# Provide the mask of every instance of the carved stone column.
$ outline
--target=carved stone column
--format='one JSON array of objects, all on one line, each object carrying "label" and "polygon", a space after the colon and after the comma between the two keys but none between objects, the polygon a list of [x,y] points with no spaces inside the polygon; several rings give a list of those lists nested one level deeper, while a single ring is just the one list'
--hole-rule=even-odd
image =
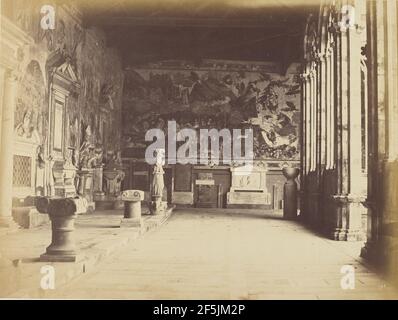
[{"label": "carved stone column", "polygon": [[398,111],[397,102],[398,69],[397,50],[397,28],[398,18],[396,1],[368,1],[367,30],[368,43],[366,48],[368,69],[369,133],[368,146],[369,150],[368,173],[368,197],[366,203],[368,207],[368,223],[367,242],[360,255],[369,261],[377,265],[394,284],[398,286],[398,203],[397,199],[398,163],[397,128]]},{"label": "carved stone column", "polygon": [[353,29],[341,30],[339,42],[340,58],[338,71],[341,84],[341,91],[339,92],[338,111],[338,154],[337,179],[338,183],[337,189],[337,193],[331,197],[334,201],[334,224],[330,233],[331,238],[335,240],[360,240],[363,238],[362,223],[362,217],[366,215],[366,209],[363,204],[366,197],[366,176],[362,171],[362,147],[361,100],[361,68],[360,64],[361,50],[361,43],[358,29]]},{"label": "carved stone column", "polygon": [[17,75],[19,70],[20,58],[19,54],[26,44],[33,43],[33,39],[28,36],[9,19],[2,15],[0,17],[0,28],[1,32],[0,41],[0,227],[5,227],[7,228],[16,226],[12,218],[12,195],[13,173],[13,143],[15,102],[17,86]]},{"label": "carved stone column", "polygon": [[0,163],[0,227],[15,227],[16,225],[12,217],[12,199],[13,167],[13,144],[14,122],[14,113],[17,84],[16,78],[14,74],[9,72],[5,75],[2,107],[1,132]]}]

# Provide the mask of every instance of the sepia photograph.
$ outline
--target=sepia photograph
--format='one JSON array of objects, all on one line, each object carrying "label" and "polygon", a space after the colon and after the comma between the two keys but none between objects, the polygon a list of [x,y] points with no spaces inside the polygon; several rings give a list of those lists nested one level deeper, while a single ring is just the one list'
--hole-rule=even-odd
[{"label": "sepia photograph", "polygon": [[147,300],[155,303],[144,312],[151,318],[230,317],[247,318],[251,300],[398,300],[398,1],[390,0],[0,0],[0,300]]}]

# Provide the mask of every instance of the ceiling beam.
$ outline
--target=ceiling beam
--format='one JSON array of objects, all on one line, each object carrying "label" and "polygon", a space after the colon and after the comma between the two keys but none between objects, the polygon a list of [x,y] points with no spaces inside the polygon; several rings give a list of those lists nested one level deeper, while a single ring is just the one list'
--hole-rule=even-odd
[{"label": "ceiling beam", "polygon": [[197,18],[163,17],[118,17],[114,16],[100,17],[95,17],[87,17],[88,23],[92,25],[130,27],[192,27],[215,28],[257,28],[276,29],[283,30],[293,21],[285,22],[287,21],[279,21],[275,19],[238,19],[226,18],[222,19],[218,18]]}]

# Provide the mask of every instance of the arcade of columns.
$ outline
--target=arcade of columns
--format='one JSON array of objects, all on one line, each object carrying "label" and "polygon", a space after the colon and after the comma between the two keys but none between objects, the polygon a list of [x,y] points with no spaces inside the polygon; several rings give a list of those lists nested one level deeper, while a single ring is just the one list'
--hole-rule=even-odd
[{"label": "arcade of columns", "polygon": [[[301,208],[303,221],[335,240],[367,240],[361,256],[379,263],[396,279],[398,270],[398,252],[397,248],[398,222],[398,104],[397,45],[397,4],[395,0],[377,1],[358,0],[354,1],[330,1],[321,6],[319,17],[309,16],[307,23],[304,44],[304,62],[302,78],[302,145]],[[346,12],[339,10],[345,5],[354,8],[355,15],[354,20],[346,20]]]}]

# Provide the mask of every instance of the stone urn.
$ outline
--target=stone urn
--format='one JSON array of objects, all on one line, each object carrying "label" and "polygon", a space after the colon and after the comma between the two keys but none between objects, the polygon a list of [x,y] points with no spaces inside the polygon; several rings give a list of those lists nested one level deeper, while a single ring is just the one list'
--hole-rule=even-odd
[{"label": "stone urn", "polygon": [[287,180],[284,185],[283,194],[284,204],[283,211],[283,215],[284,219],[297,219],[297,207],[298,197],[297,184],[295,180],[298,176],[300,171],[299,168],[285,167],[282,170],[283,175]]}]

